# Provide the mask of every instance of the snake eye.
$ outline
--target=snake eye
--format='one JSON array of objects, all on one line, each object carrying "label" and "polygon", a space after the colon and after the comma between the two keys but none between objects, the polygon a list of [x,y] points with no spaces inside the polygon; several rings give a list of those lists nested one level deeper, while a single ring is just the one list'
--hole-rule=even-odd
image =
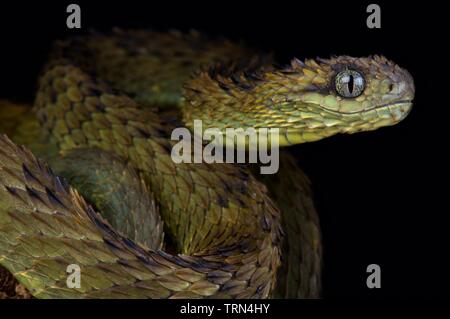
[{"label": "snake eye", "polygon": [[361,73],[354,70],[347,69],[338,73],[335,77],[335,88],[337,93],[341,96],[347,98],[351,98],[359,96],[363,91],[365,87],[365,82],[364,78]]}]

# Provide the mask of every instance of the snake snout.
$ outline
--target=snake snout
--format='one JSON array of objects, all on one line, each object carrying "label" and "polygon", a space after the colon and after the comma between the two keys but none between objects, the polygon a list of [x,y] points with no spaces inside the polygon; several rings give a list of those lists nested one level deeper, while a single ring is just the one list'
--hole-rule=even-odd
[{"label": "snake snout", "polygon": [[393,84],[391,88],[391,94],[397,95],[399,99],[403,102],[403,101],[407,101],[411,102],[414,98],[415,92],[415,87],[413,78],[411,74],[405,69],[401,68],[397,66],[393,75]]},{"label": "snake snout", "polygon": [[396,66],[395,70],[392,77],[393,83],[390,89],[389,95],[394,97],[391,109],[391,113],[393,120],[397,123],[406,118],[412,109],[413,101],[415,94],[415,87],[413,78],[411,74],[405,69]]}]

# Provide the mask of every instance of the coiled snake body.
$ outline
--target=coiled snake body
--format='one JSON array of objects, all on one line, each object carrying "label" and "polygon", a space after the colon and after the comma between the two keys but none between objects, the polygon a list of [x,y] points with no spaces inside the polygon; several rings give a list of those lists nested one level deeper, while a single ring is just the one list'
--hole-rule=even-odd
[{"label": "coiled snake body", "polygon": [[[321,247],[318,221],[312,203],[308,180],[285,151],[280,154],[280,171],[274,176],[258,176],[245,167],[229,164],[177,164],[172,161],[170,133],[175,126],[183,124],[192,129],[193,120],[200,119],[205,127],[280,128],[280,146],[313,141],[339,133],[352,133],[397,123],[408,114],[414,94],[412,78],[407,72],[383,57],[353,58],[345,56],[333,58],[301,61],[294,59],[289,67],[278,69],[262,58],[253,58],[250,50],[224,40],[208,40],[196,34],[161,33],[117,30],[108,35],[96,34],[57,43],[53,54],[41,77],[33,111],[18,105],[2,102],[0,115],[2,131],[10,136],[0,138],[0,263],[36,298],[219,298],[318,297],[320,289]],[[79,264],[81,272],[81,287],[67,287],[67,265]]]}]

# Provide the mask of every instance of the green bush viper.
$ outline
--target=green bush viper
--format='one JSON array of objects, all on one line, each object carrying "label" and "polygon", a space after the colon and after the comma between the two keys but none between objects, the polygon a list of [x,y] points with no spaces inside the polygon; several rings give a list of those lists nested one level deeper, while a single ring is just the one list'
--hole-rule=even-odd
[{"label": "green bush viper", "polygon": [[[358,58],[341,56],[328,59],[292,60],[291,66],[274,67],[269,58],[259,57],[244,46],[220,39],[212,40],[194,33],[189,34],[115,30],[109,34],[92,34],[58,42],[40,79],[33,109],[5,101],[0,102],[0,128],[6,135],[0,138],[0,264],[36,298],[263,298],[272,297],[303,298],[318,297],[320,292],[321,244],[318,219],[312,204],[309,182],[285,149],[280,152],[280,170],[277,174],[260,176],[247,167],[233,164],[177,164],[172,161],[170,132],[177,126],[192,128],[193,120],[202,120],[205,128],[280,128],[280,146],[314,141],[337,134],[372,130],[399,122],[409,113],[414,95],[413,80],[407,71],[381,56]],[[72,263],[81,267],[81,287],[67,287],[67,267]]]}]

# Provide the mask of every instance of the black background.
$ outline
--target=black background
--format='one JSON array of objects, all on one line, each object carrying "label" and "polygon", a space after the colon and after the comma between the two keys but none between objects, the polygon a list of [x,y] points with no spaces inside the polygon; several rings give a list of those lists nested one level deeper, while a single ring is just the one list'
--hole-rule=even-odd
[{"label": "black background", "polygon": [[[66,29],[66,7],[69,2],[51,1],[36,3],[0,3],[0,97],[32,102],[39,72],[45,62],[52,40],[92,29],[106,30],[114,26],[188,30],[192,28],[214,35],[222,35],[235,40],[242,40],[265,51],[273,51],[280,63],[287,63],[291,57],[303,58],[346,54],[356,56],[383,54],[410,71],[416,82],[416,96],[414,108],[410,115],[400,124],[372,132],[337,136],[313,143],[295,146],[294,150],[301,165],[312,180],[318,210],[320,215],[324,241],[323,298],[352,297],[356,298],[411,297],[448,297],[449,274],[446,256],[448,252],[448,208],[439,204],[443,200],[448,186],[443,156],[448,143],[444,143],[446,109],[449,105],[444,83],[449,52],[440,45],[447,40],[440,15],[443,10],[437,3],[417,4],[407,2],[396,5],[377,1],[382,11],[382,29],[366,28],[366,7],[371,2],[273,1],[212,1],[206,2],[128,1],[72,1],[81,5],[82,17],[82,31]],[[366,286],[366,266],[372,263],[380,264],[382,271],[382,288],[370,290]]]}]

